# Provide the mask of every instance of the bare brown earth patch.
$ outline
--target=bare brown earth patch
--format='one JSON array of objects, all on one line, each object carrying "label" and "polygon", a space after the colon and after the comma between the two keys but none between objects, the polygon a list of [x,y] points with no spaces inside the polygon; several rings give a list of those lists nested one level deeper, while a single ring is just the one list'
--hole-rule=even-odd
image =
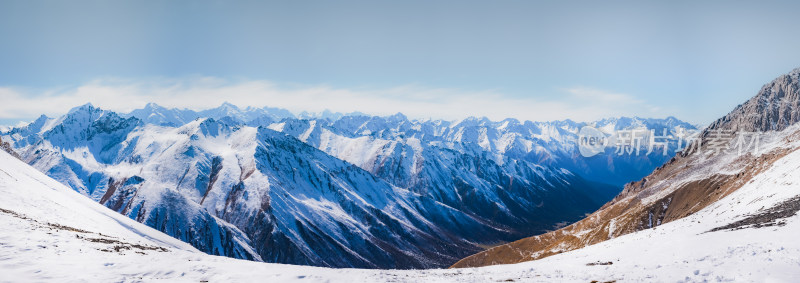
[{"label": "bare brown earth patch", "polygon": [[97,238],[83,237],[79,235],[75,237],[89,242],[105,244],[108,245],[107,247],[98,249],[98,250],[106,252],[120,252],[125,250],[142,251],[150,251],[167,252],[168,250],[162,247],[130,243],[125,242],[114,239],[101,237],[102,238]]},{"label": "bare brown earth patch", "polygon": [[786,224],[785,219],[796,215],[799,210],[800,212],[800,196],[797,196],[781,203],[773,207],[755,214],[750,215],[743,219],[730,224],[715,228],[708,232],[714,232],[724,230],[736,230],[748,228],[758,228],[776,226],[782,226]]},{"label": "bare brown earth patch", "polygon": [[41,226],[56,230],[63,230],[75,232],[80,233],[93,233],[88,231],[72,227],[59,224],[56,224],[37,221],[39,220],[32,219],[22,214],[9,210],[0,208],[0,213],[4,213],[12,216],[18,218],[29,221]]},{"label": "bare brown earth patch", "polygon": [[99,201],[100,204],[104,204],[113,196],[119,186],[120,187],[127,179],[123,178],[122,180],[118,181],[115,182],[113,178],[109,178],[108,185],[108,187],[106,191]]},{"label": "bare brown earth patch", "polygon": [[222,162],[222,157],[216,156],[212,158],[212,162],[210,171],[209,176],[209,180],[202,198],[199,205],[202,205],[204,201],[213,187],[217,180],[219,176],[219,174],[223,167]]},{"label": "bare brown earth patch", "polygon": [[613,265],[613,262],[609,261],[607,262],[595,262],[585,264],[588,266],[602,266]]},{"label": "bare brown earth patch", "polygon": [[20,156],[13,148],[8,142],[4,142],[0,136],[0,148],[16,158],[21,160],[21,158]]}]

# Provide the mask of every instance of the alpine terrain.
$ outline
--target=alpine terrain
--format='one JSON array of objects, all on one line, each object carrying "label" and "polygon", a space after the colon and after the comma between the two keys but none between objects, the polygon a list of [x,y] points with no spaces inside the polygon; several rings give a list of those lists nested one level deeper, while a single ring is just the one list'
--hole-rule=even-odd
[{"label": "alpine terrain", "polygon": [[287,111],[273,108],[240,108],[226,103],[218,108],[202,111],[169,109],[153,104],[123,115],[86,104],[56,119],[43,116],[25,126],[11,128],[0,135],[27,163],[78,192],[123,215],[183,241],[208,254],[258,261],[336,267],[383,268],[424,268],[449,266],[460,259],[490,246],[549,231],[581,219],[617,194],[623,183],[636,180],[670,159],[679,146],[673,142],[648,154],[617,154],[613,147],[589,159],[578,154],[578,131],[585,126],[594,126],[610,136],[616,130],[675,132],[695,129],[692,125],[673,119],[614,118],[585,124],[568,121],[544,122],[520,122],[511,118],[497,123],[484,118],[469,118],[462,121],[410,120],[401,114],[384,117],[333,113],[305,114],[299,119]]},{"label": "alpine terrain", "polygon": [[[752,281],[791,282],[800,275],[800,244],[795,239],[800,230],[800,216],[795,214],[800,207],[800,157],[798,137],[800,125],[795,124],[779,132],[772,132],[758,160],[763,160],[745,183],[724,197],[714,197],[714,202],[686,217],[662,222],[656,227],[614,237],[600,243],[533,261],[476,268],[411,270],[340,269],[255,262],[208,255],[189,245],[109,209],[51,178],[4,151],[0,151],[0,222],[0,234],[0,282],[85,281],[104,282],[159,281],[182,282],[247,282],[255,279],[282,282],[529,282],[621,282],[666,281],[670,282],[721,281]],[[768,152],[786,152],[779,157]],[[720,169],[712,166],[706,173]],[[720,161],[706,159],[707,164]]]}]

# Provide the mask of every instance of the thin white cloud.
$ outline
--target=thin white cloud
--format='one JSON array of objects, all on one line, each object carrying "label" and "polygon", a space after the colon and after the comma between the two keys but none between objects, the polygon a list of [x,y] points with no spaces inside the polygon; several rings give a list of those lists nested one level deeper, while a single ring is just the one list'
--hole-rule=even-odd
[{"label": "thin white cloud", "polygon": [[218,106],[225,101],[242,107],[249,106],[261,107],[265,106],[286,108],[296,113],[303,111],[318,112],[326,109],[337,112],[350,112],[357,111],[377,115],[387,115],[401,112],[412,118],[461,119],[470,116],[485,116],[495,120],[510,118],[536,121],[566,119],[585,121],[614,116],[663,116],[659,109],[629,95],[582,87],[557,90],[548,100],[512,96],[492,91],[466,91],[442,88],[429,88],[411,85],[379,89],[348,89],[325,86],[288,86],[260,80],[234,81],[209,77],[183,79],[159,79],[143,81],[112,79],[96,80],[75,88],[35,92],[0,86],[0,120],[31,119],[41,114],[52,116],[61,115],[71,108],[88,102],[105,109],[124,112],[143,107],[147,102],[154,102],[163,106],[200,110]]},{"label": "thin white cloud", "polygon": [[565,91],[571,94],[576,98],[583,99],[592,100],[596,102],[609,103],[622,103],[626,104],[637,103],[642,103],[642,101],[635,98],[635,97],[625,94],[612,92],[596,89],[584,87],[574,87],[565,89]]},{"label": "thin white cloud", "polygon": [[670,113],[660,106],[652,105],[632,95],[585,87],[574,87],[563,90],[568,94],[568,99],[572,101],[574,106],[581,108],[592,108],[603,109],[599,112],[608,113],[604,116],[629,116],[652,117],[660,117],[665,115],[665,113],[673,115],[677,113]]}]

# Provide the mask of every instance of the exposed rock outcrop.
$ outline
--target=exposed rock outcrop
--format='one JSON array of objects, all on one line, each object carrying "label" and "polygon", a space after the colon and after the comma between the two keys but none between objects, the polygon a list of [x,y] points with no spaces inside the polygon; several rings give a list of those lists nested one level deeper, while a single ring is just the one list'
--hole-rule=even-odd
[{"label": "exposed rock outcrop", "polygon": [[755,97],[736,107],[732,112],[712,123],[707,129],[722,129],[738,131],[761,132],[774,130],[779,131],[784,129],[800,120],[800,67],[787,74],[781,76],[769,83],[764,85]]},{"label": "exposed rock outcrop", "polygon": [[12,146],[8,143],[3,141],[1,137],[0,140],[0,148],[18,159],[20,159],[20,158],[19,154],[15,152]]}]

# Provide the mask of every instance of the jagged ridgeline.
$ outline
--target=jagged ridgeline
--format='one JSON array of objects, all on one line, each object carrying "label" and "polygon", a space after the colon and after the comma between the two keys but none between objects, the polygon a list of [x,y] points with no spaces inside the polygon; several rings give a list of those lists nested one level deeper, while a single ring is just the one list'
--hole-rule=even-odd
[{"label": "jagged ridgeline", "polygon": [[[496,122],[483,118],[471,118],[456,122],[433,120],[413,121],[400,114],[386,117],[332,113],[295,115],[277,108],[239,108],[230,104],[204,111],[168,109],[151,103],[144,108],[123,115],[85,104],[56,119],[43,116],[24,127],[16,127],[0,135],[25,161],[55,179],[111,209],[189,243],[206,253],[269,262],[338,267],[384,268],[412,268],[445,267],[485,247],[556,229],[579,219],[600,207],[622,189],[622,184],[639,179],[667,161],[676,149],[669,147],[669,154],[619,155],[610,152],[589,158],[582,157],[577,150],[577,130],[588,124],[569,121],[543,122],[522,122],[512,119]],[[695,127],[675,119],[618,118],[598,121],[590,125],[609,131],[636,128],[657,130]]]}]

